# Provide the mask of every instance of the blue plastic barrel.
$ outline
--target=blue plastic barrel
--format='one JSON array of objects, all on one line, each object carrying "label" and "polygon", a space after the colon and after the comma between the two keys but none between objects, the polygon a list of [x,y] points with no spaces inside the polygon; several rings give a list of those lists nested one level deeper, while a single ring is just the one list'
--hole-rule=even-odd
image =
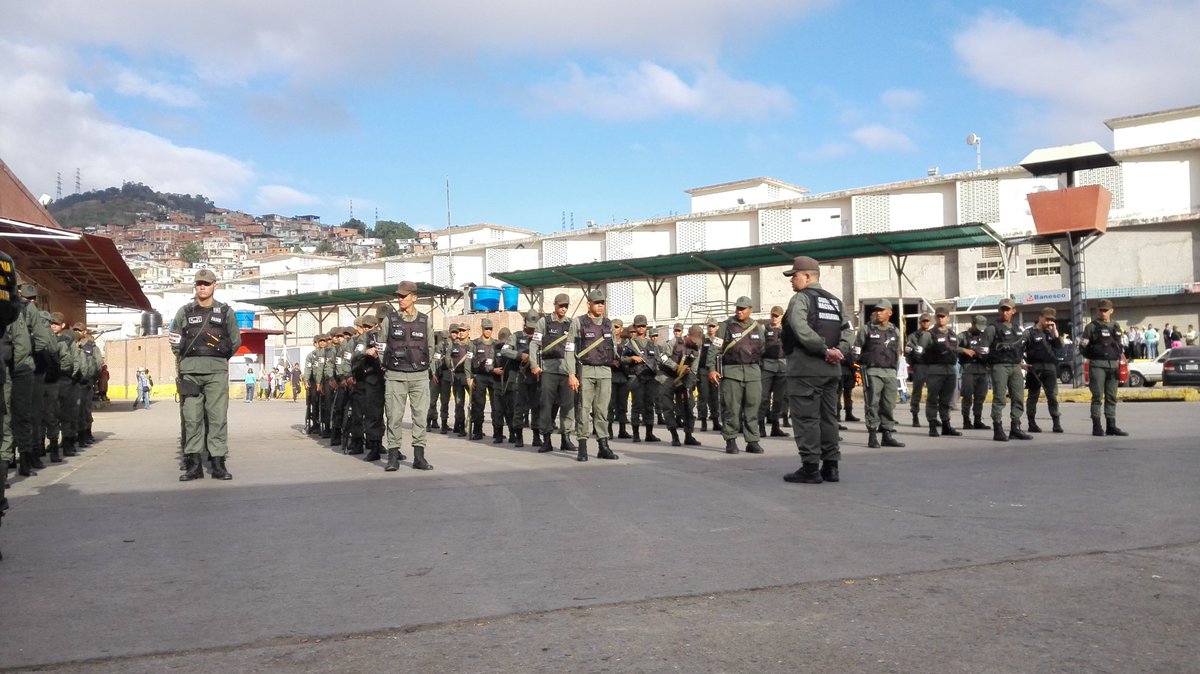
[{"label": "blue plastic barrel", "polygon": [[235,313],[237,324],[240,329],[253,329],[255,315],[254,311],[236,311]]},{"label": "blue plastic barrel", "polygon": [[501,289],[487,286],[481,286],[474,289],[472,296],[472,306],[474,311],[479,312],[487,312],[498,311],[501,299]]},{"label": "blue plastic barrel", "polygon": [[504,285],[502,288],[503,302],[505,311],[516,311],[518,307],[519,293],[519,288],[512,285]]}]

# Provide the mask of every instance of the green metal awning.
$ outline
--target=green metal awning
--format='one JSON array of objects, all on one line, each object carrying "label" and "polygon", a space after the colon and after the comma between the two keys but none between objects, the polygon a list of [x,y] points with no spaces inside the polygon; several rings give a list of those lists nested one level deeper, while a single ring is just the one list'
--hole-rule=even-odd
[{"label": "green metal awning", "polygon": [[[253,304],[272,310],[291,311],[345,305],[358,305],[390,302],[395,299],[396,283],[376,286],[355,288],[342,288],[305,293],[270,297],[260,297],[237,300],[248,304]],[[416,282],[418,298],[448,298],[461,296],[460,291],[423,282]]]},{"label": "green metal awning", "polygon": [[604,283],[644,279],[665,279],[685,275],[709,273],[731,273],[767,267],[790,265],[794,257],[805,255],[821,261],[883,256],[899,257],[998,244],[1002,239],[989,227],[981,222],[953,226],[893,232],[849,235],[824,239],[767,244],[746,247],[597,262],[491,274],[495,278],[527,290],[580,285],[590,288]]}]

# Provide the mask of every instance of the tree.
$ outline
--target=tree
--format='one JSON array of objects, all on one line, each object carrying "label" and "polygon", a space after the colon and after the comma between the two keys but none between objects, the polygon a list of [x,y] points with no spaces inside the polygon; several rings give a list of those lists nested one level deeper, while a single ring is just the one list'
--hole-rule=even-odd
[{"label": "tree", "polygon": [[373,230],[373,236],[384,240],[395,239],[416,239],[416,232],[404,222],[399,222],[387,220],[380,220],[376,224]]},{"label": "tree", "polygon": [[327,240],[323,240],[318,243],[315,250],[316,254],[328,254],[333,252],[334,248],[331,242]]},{"label": "tree", "polygon": [[204,249],[198,241],[192,241],[187,244],[180,250],[179,257],[186,262],[193,265],[201,261],[204,257]]},{"label": "tree", "polygon": [[400,254],[400,248],[398,242],[394,239],[385,239],[382,246],[381,255],[384,257],[392,257]]},{"label": "tree", "polygon": [[342,224],[339,226],[346,228],[353,228],[357,230],[360,236],[366,236],[367,228],[368,230],[366,223],[356,218],[352,218]]}]

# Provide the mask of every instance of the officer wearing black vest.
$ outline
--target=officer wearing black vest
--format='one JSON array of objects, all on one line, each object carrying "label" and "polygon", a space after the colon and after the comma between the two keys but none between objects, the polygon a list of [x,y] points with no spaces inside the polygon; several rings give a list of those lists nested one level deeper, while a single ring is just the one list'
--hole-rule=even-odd
[{"label": "officer wearing black vest", "polygon": [[789,437],[780,427],[780,423],[787,397],[786,386],[786,360],[783,349],[782,338],[782,318],[785,310],[780,306],[774,306],[771,310],[770,324],[764,327],[764,341],[762,367],[762,392],[758,418],[758,431],[760,436],[766,436],[766,422],[771,424],[770,437]]},{"label": "officer wearing black vest", "polygon": [[[938,307],[935,312],[935,325],[921,335],[917,343],[921,358],[925,365],[928,396],[926,403],[926,415],[930,437],[947,436],[960,436],[961,432],[951,427],[950,408],[954,395],[957,381],[956,367],[960,351],[958,335],[949,324],[949,310],[944,307]],[[941,420],[939,429],[938,416]]]},{"label": "officer wearing black vest", "polygon": [[368,314],[361,317],[360,322],[361,331],[352,348],[351,367],[354,383],[354,391],[351,405],[357,414],[366,452],[364,461],[373,462],[381,459],[383,452],[385,393],[384,371],[379,356],[379,329],[380,320],[377,316]]},{"label": "officer wearing black vest", "polygon": [[502,344],[492,337],[493,325],[490,319],[484,318],[481,322],[481,336],[471,342],[472,354],[468,385],[472,392],[471,401],[471,440],[479,440],[483,439],[484,410],[485,402],[490,402],[490,416],[493,427],[493,444],[503,443],[503,410],[500,399],[502,395],[499,386],[500,377],[503,371],[499,357]]},{"label": "officer wearing black vest", "polygon": [[569,375],[568,384],[573,391],[577,392],[580,403],[577,418],[576,434],[578,448],[577,461],[588,461],[587,441],[595,433],[598,446],[597,458],[615,460],[619,458],[609,447],[608,414],[611,392],[611,372],[617,361],[616,345],[611,322],[606,316],[606,292],[601,289],[594,289],[588,295],[589,312],[571,321],[565,360]]},{"label": "officer wearing black vest", "polygon": [[532,429],[532,445],[541,446],[540,427],[540,401],[537,377],[530,372],[530,347],[541,316],[537,311],[530,311],[525,316],[524,330],[511,336],[501,354],[508,360],[505,377],[510,379],[506,403],[506,407],[511,406],[512,422],[510,429],[510,439],[517,448],[524,447],[524,429],[530,425]]},{"label": "officer wearing black vest", "polygon": [[1028,368],[1025,374],[1025,382],[1027,394],[1025,407],[1029,432],[1038,433],[1042,431],[1036,421],[1036,414],[1040,391],[1044,391],[1052,423],[1052,432],[1059,433],[1064,432],[1060,422],[1060,413],[1057,395],[1057,353],[1064,346],[1057,329],[1056,310],[1050,306],[1042,310],[1038,323],[1027,330],[1024,337],[1025,349],[1025,358]]},{"label": "officer wearing black vest", "polygon": [[[1096,305],[1096,318],[1084,328],[1079,343],[1083,356],[1088,359],[1089,387],[1092,396],[1090,410],[1093,436],[1126,436],[1129,434],[1116,426],[1117,389],[1119,384],[1119,362],[1122,350],[1121,341],[1121,329],[1112,319],[1113,306],[1111,300],[1103,299]],[[1106,424],[1101,426],[1101,411]]]},{"label": "officer wearing black vest", "polygon": [[896,422],[894,412],[897,398],[898,384],[897,372],[900,347],[900,337],[895,325],[891,323],[892,307],[890,300],[883,299],[874,306],[868,324],[858,331],[852,348],[853,358],[858,360],[863,374],[865,418],[868,431],[868,448],[880,448],[879,432],[882,432],[882,446],[893,447],[905,447],[894,436]]},{"label": "officer wearing black vest", "polygon": [[576,451],[576,447],[568,437],[575,427],[575,392],[570,388],[566,354],[571,319],[566,317],[570,302],[568,295],[559,292],[554,299],[554,312],[540,317],[530,344],[530,372],[540,380],[540,417],[541,445],[538,451],[542,453],[553,451],[551,432],[554,426],[553,413],[557,406],[559,417],[560,443],[559,448],[563,451]]},{"label": "officer wearing black vest", "polygon": [[742,435],[747,441],[746,452],[751,453],[763,453],[755,423],[758,417],[763,394],[761,366],[765,339],[764,326],[749,317],[754,304],[748,296],[737,298],[735,315],[719,325],[709,353],[710,383],[719,385],[724,417],[722,435],[726,443],[725,452],[733,454],[738,453],[737,436]]},{"label": "officer wearing black vest", "polygon": [[305,424],[307,429],[307,433],[311,435],[319,435],[321,431],[320,422],[320,394],[318,390],[321,364],[321,354],[326,343],[327,335],[319,334],[313,337],[314,348],[306,357],[302,376],[305,382],[306,398]]},{"label": "officer wearing black vest", "polygon": [[[1024,410],[1024,379],[1021,366],[1024,356],[1023,333],[1012,324],[1016,304],[1010,299],[1004,298],[998,308],[998,317],[985,329],[983,342],[987,347],[993,385],[992,422],[995,441],[1007,441],[1011,438],[1031,441],[1032,437],[1022,430],[1021,423]],[[1007,436],[1003,430],[1003,415],[1006,395],[1010,402],[1010,429]]]},{"label": "officer wearing black vest", "polygon": [[910,406],[913,427],[920,427],[919,415],[921,402],[926,385],[926,366],[922,358],[913,352],[918,340],[931,326],[934,316],[928,312],[923,312],[919,317],[917,331],[909,333],[906,339],[904,353],[912,373],[912,393],[910,399]]},{"label": "officer wearing black vest", "polygon": [[632,399],[632,408],[633,442],[642,442],[641,428],[645,426],[645,442],[658,442],[659,438],[652,433],[655,419],[654,403],[658,386],[655,377],[655,345],[648,335],[646,316],[638,314],[633,321],[633,331],[621,346],[619,360],[627,375]]},{"label": "officer wearing black vest", "polygon": [[841,300],[820,286],[819,263],[810,256],[795,257],[791,269],[782,273],[790,279],[794,293],[784,317],[784,347],[788,363],[788,389],[793,431],[802,462],[798,470],[784,476],[785,481],[815,484],[839,481],[840,454],[837,412],[837,394],[842,362],[848,353],[854,333]]},{"label": "officer wearing black vest", "polygon": [[182,401],[185,471],[180,477],[181,482],[204,478],[201,454],[206,448],[211,458],[212,478],[226,480],[233,479],[225,466],[229,451],[227,422],[229,378],[228,361],[241,345],[240,334],[235,316],[231,307],[212,298],[218,281],[215,272],[203,268],[195,276],[195,299],[179,309],[169,328],[169,340],[177,360],[177,388]]},{"label": "officer wearing black vest", "polygon": [[447,353],[447,376],[454,400],[454,417],[453,430],[457,437],[463,437],[467,436],[466,423],[468,369],[472,353],[470,341],[467,337],[468,332],[466,326],[459,324],[452,324],[449,331],[451,340]]},{"label": "officer wearing black vest", "polygon": [[[384,370],[385,390],[385,406],[388,458],[385,471],[396,471],[404,457],[401,452],[405,407],[409,408],[412,427],[413,469],[430,471],[433,467],[425,459],[429,383],[429,371],[434,343],[434,335],[428,315],[416,310],[417,286],[413,281],[402,281],[395,289],[400,311],[392,311],[381,321],[380,336],[385,341],[381,361]],[[366,355],[379,357],[379,348],[366,349]]]},{"label": "officer wearing black vest", "polygon": [[[672,446],[701,446],[700,442],[694,437],[695,418],[692,391],[695,386],[696,372],[704,330],[698,325],[692,325],[686,336],[675,338],[657,349],[657,379],[660,399],[659,406],[664,412],[666,424],[672,438]],[[680,441],[678,430],[681,426],[684,431],[684,441]]]},{"label": "officer wearing black vest", "polygon": [[[630,392],[629,387],[629,377],[624,367],[614,367],[612,373],[612,392],[609,416],[609,438],[615,437],[620,439],[628,439],[632,437],[627,430]],[[623,322],[615,318],[612,322],[617,351],[619,355],[627,338]],[[614,437],[611,429],[615,420],[619,425],[619,433]]]},{"label": "officer wearing black vest", "polygon": [[719,385],[713,385],[709,377],[710,373],[708,354],[719,323],[714,319],[709,319],[705,327],[706,330],[699,359],[700,367],[697,378],[697,413],[701,421],[701,431],[708,431],[708,420],[712,421],[714,431],[721,431],[721,416],[719,398]]},{"label": "officer wearing black vest", "polygon": [[973,318],[972,326],[966,331],[960,334],[960,354],[959,361],[962,369],[961,390],[962,394],[961,403],[964,429],[986,430],[990,428],[982,421],[982,410],[990,385],[990,372],[986,359],[988,348],[983,342],[984,331],[987,326],[987,318],[976,314]]}]

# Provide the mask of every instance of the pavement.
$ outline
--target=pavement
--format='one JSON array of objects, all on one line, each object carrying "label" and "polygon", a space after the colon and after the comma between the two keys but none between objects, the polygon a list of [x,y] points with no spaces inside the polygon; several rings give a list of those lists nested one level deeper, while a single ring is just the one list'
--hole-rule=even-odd
[{"label": "pavement", "polygon": [[1119,408],[1127,438],[1092,438],[1085,405],[1063,405],[1066,434],[1040,434],[1031,442],[993,443],[990,431],[971,431],[963,438],[928,438],[924,429],[900,427],[903,449],[868,449],[862,423],[843,433],[842,483],[794,486],[780,479],[799,465],[792,439],[766,439],[764,455],[725,455],[717,433],[700,433],[701,448],[613,441],[621,460],[576,463],[571,456],[432,434],[427,455],[436,470],[386,472],[301,433],[303,405],[284,401],[230,402],[232,481],[177,482],[178,407],[168,399],[141,411],[119,402],[96,412],[97,445],[28,479],[12,476],[11,507],[0,531],[0,669],[117,672],[184,671],[693,672],[800,671],[897,672],[1200,672],[1200,447],[1194,429],[1196,403],[1159,402]]}]

